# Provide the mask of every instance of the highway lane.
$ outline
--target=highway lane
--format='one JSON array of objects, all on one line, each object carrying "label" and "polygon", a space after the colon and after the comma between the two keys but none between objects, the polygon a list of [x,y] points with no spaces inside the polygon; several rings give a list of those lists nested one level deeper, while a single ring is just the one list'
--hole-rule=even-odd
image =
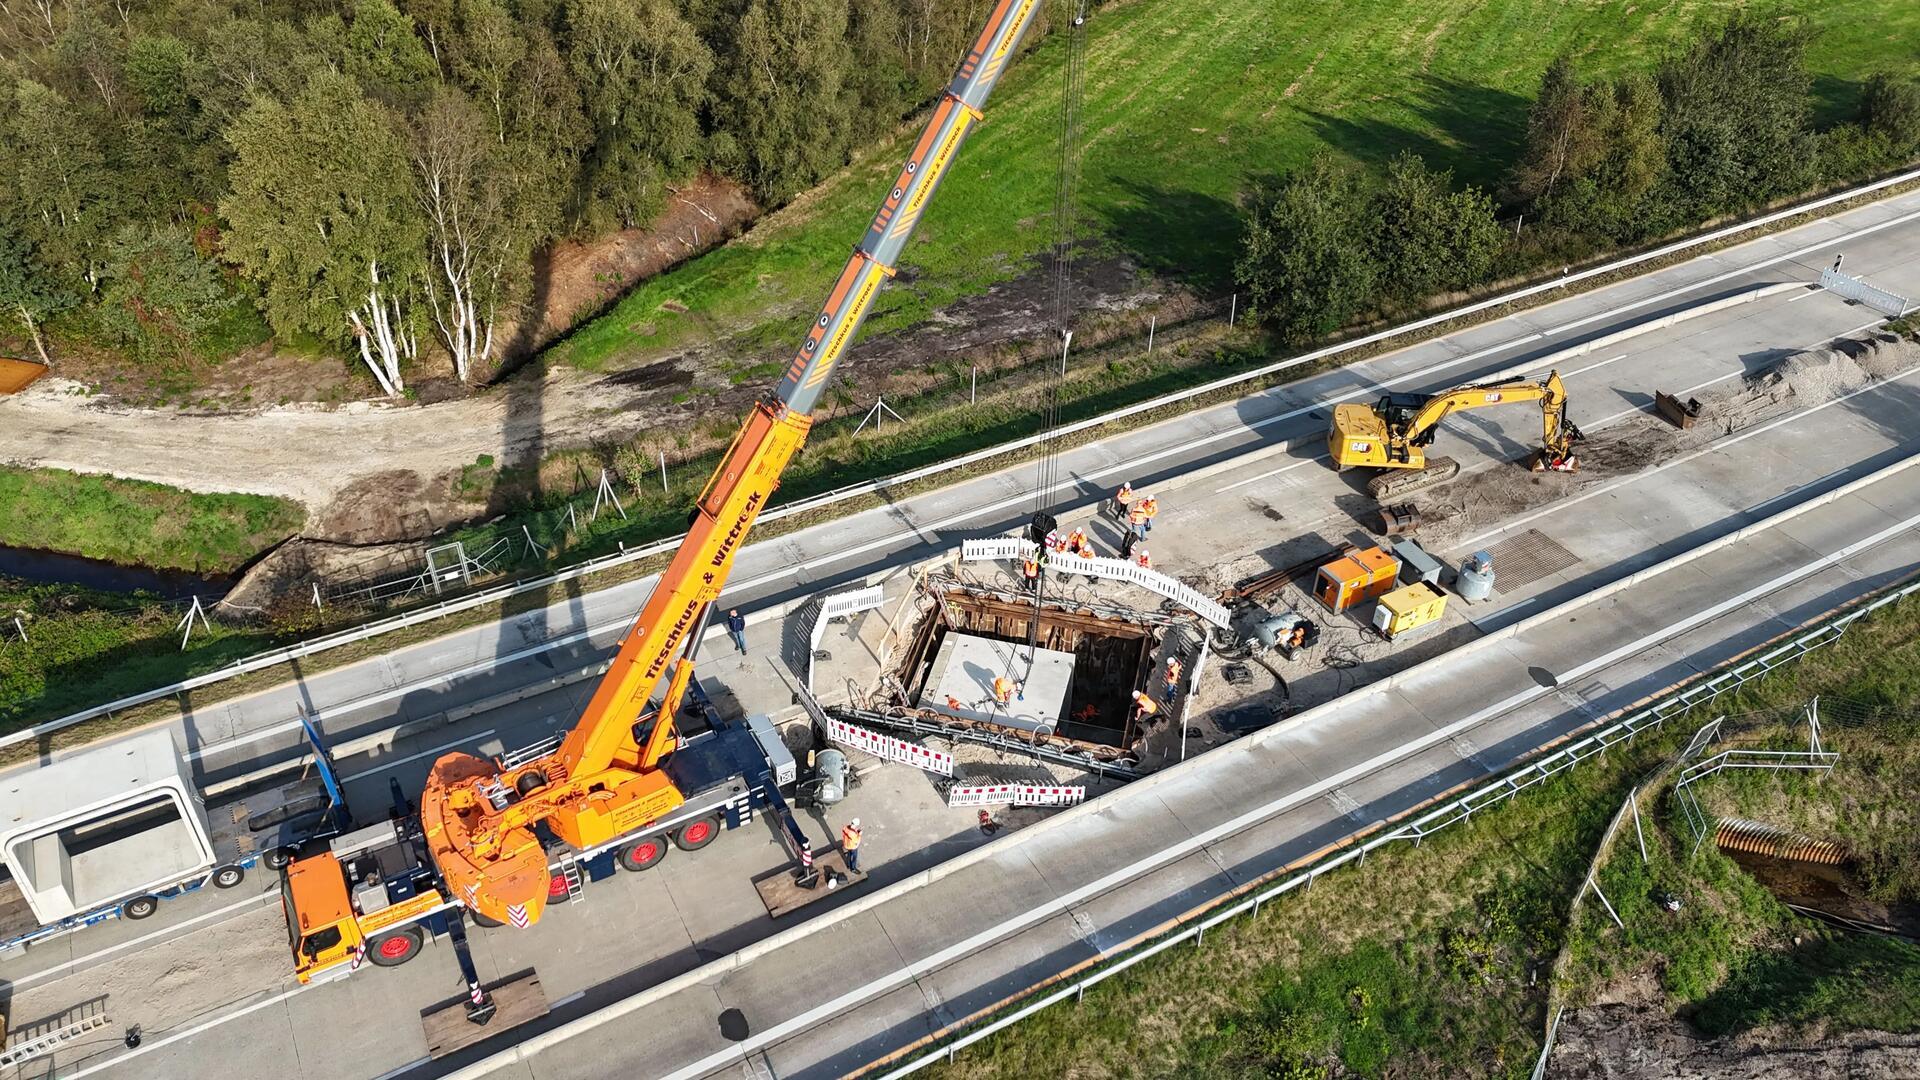
[{"label": "highway lane", "polygon": [[[1283,464],[1243,477],[1236,472],[1165,493],[1170,508],[1153,547],[1168,566],[1197,566],[1220,558],[1223,548],[1187,521],[1213,521],[1235,536],[1337,534],[1344,517],[1336,511],[1308,512],[1306,508],[1337,503],[1343,482],[1312,460],[1321,424],[1310,388],[1283,387],[1230,407],[1254,418],[1257,435],[1238,424],[1238,439],[1272,451]],[[1567,371],[1577,410],[1604,396],[1629,405],[1670,374],[1687,373],[1687,386],[1735,375],[1781,353],[1780,342],[1801,346],[1858,326],[1859,309],[1810,290],[1704,317],[1583,359]],[[355,801],[366,813],[377,813],[384,800],[387,774],[415,786],[435,754],[456,745],[494,751],[532,741],[572,721],[589,684],[574,686],[490,710],[347,761]],[[620,610],[605,621],[615,628],[559,648],[521,622],[502,629],[510,652],[527,654],[498,672],[482,670],[457,678],[451,688],[392,686],[383,701],[325,718],[330,729],[341,733],[390,727],[396,720],[450,704],[468,704],[536,679],[548,679],[599,660],[628,613]],[[1903,224],[1871,234],[1870,242],[1848,243],[1849,267],[1893,288],[1920,293],[1920,231]],[[749,687],[740,696],[770,707],[785,703],[785,686],[774,658],[783,651],[778,621],[755,626],[756,658],[744,664],[722,655],[706,667],[714,689]],[[1478,470],[1516,453],[1533,439],[1526,410],[1474,414],[1471,440],[1449,431],[1441,447]],[[35,950],[31,959],[9,962],[6,973],[31,978],[38,972],[86,963],[86,957],[165,930],[148,922],[107,927]],[[1140,432],[1088,448],[1109,464],[1159,452],[1195,422],[1234,435],[1238,421],[1222,422],[1219,408]],[[379,667],[383,683],[411,677],[416,662],[442,667],[457,660],[485,669],[493,663],[484,650],[455,640],[426,643]],[[1437,344],[1453,359],[1472,358],[1421,385],[1437,386],[1509,365],[1515,350],[1474,349],[1448,339]],[[1825,251],[1745,277],[1720,281],[1709,296],[1787,274],[1808,278],[1827,260]],[[228,894],[210,894],[166,906],[164,920],[196,920],[226,902]],[[1834,486],[1853,474],[1841,469],[1798,479],[1781,479],[1763,498],[1776,499],[1799,484]],[[1818,238],[1754,244],[1772,258]],[[1704,260],[1694,276],[1725,277],[1725,254]],[[1897,221],[1912,212],[1897,204],[1878,208],[1871,221]],[[1289,520],[1278,527],[1260,511],[1262,503],[1286,506]],[[1613,327],[1611,320],[1550,341],[1553,346]],[[1615,554],[1625,567],[1658,553],[1652,548]],[[1734,523],[1745,519],[1721,506],[1701,520]],[[1841,227],[1822,222],[1801,231],[1823,238],[1839,234]],[[236,760],[250,765],[263,744],[237,746]],[[986,478],[998,491],[1025,477],[1019,472]],[[1377,366],[1414,367],[1407,353],[1377,361]],[[325,702],[312,681],[300,689],[317,707]],[[1330,377],[1370,378],[1374,364]],[[578,604],[605,607],[614,601],[588,593]],[[1306,441],[1296,460],[1284,447],[1288,437]],[[1518,355],[1540,356],[1550,348],[1529,342]],[[1522,325],[1547,325],[1530,312],[1515,320]],[[1565,591],[1579,582],[1543,583],[1532,599],[1551,585]],[[1679,505],[1700,503],[1683,491],[1672,496]],[[1902,422],[1896,410],[1880,422],[1896,429]],[[248,710],[270,716],[265,696]],[[988,501],[1024,502],[1019,492]],[[1783,478],[1797,475],[1785,467],[1766,474]],[[1872,452],[1862,447],[1858,461],[1872,463]],[[1587,424],[1602,429],[1614,415]],[[1466,337],[1488,336],[1484,327]]]},{"label": "highway lane", "polygon": [[[1122,478],[1149,485],[1259,449],[1314,438],[1324,419],[1313,415],[1329,400],[1367,395],[1377,385],[1426,390],[1477,377],[1677,306],[1770,281],[1811,281],[1841,243],[1854,269],[1896,290],[1920,291],[1913,272],[1920,246],[1920,194],[1886,201],[1587,294],[1531,310],[1347,368],[1069,451],[1063,471],[1072,478],[1062,502],[1090,502]],[[203,752],[202,776],[213,780],[298,750],[290,718],[299,707],[318,713],[331,737],[344,738],[466,705],[551,675],[574,645],[582,656],[604,646],[635,610],[649,583],[638,582],[590,593],[576,581],[576,593],[547,609],[430,641],[345,668],[306,675],[278,689],[190,711],[183,737]],[[752,609],[775,609],[827,587],[1016,523],[1026,510],[1031,470],[1019,469],[981,477],[749,548],[743,554],[727,601]],[[1820,296],[1794,306],[1829,307],[1834,298]],[[1779,338],[1757,338],[1756,349],[1776,348]],[[599,627],[601,632],[580,638],[584,627]]]},{"label": "highway lane", "polygon": [[[642,987],[770,932],[745,882],[779,862],[766,837],[716,849],[725,862],[678,863],[659,885],[647,874],[595,892],[592,923],[563,916],[547,922],[532,935],[481,938],[484,971],[506,974],[537,963],[553,995],[596,994],[596,1001],[621,988]],[[1563,524],[1537,523],[1577,550],[1587,533],[1608,538],[1594,550],[1583,581],[1620,563],[1622,542],[1634,554],[1699,540],[1701,521],[1716,515],[1724,530],[1776,509],[1782,484],[1810,494],[1871,462],[1914,449],[1896,433],[1912,410],[1901,382],[1870,389],[1734,444],[1738,455],[1707,454],[1634,480],[1631,504],[1653,509],[1694,500],[1700,513],[1662,526],[1642,521],[1596,530],[1588,503],[1567,507]],[[398,972],[368,972],[339,990],[329,987],[284,999],[181,1041],[212,1060],[242,1060],[257,1038],[277,1039],[282,1022],[297,1046],[301,1031],[327,1026],[353,1009],[397,1016],[446,996],[451,959],[437,954]],[[1196,481],[1177,502],[1211,525],[1157,531],[1155,545],[1174,561],[1221,552],[1223,537],[1245,545],[1277,531],[1290,534],[1299,524],[1237,517],[1240,491],[1220,493],[1218,479]],[[914,840],[899,836],[900,870],[920,869],[975,841],[964,811],[946,817],[932,804],[918,807],[925,830]],[[508,745],[530,740],[513,736],[519,726],[564,723],[576,688],[472,718]],[[1310,521],[1309,506],[1332,518],[1348,481],[1321,467],[1295,470],[1281,479],[1302,486],[1286,495],[1287,507]],[[270,1000],[284,971],[284,958],[265,947],[226,974],[235,993]],[[141,965],[79,979],[107,985],[196,954],[190,935],[142,951]],[[346,767],[360,778],[356,802],[384,799],[384,765],[410,755],[424,772],[431,744]],[[398,1027],[379,1047],[368,1047],[352,1067],[380,1061],[397,1068],[420,1051]],[[278,913],[269,904],[251,925],[251,940],[271,942]],[[324,1058],[302,1068],[312,1076],[366,1075]],[[616,951],[603,948],[608,927],[646,927]],[[755,627],[757,649],[778,638],[771,623]],[[160,1015],[149,1031],[192,1030]],[[1827,314],[1841,330],[1856,314],[1843,307]],[[39,987],[40,1001],[57,1001],[65,986]],[[924,782],[893,794],[926,801]],[[1699,503],[1698,491],[1711,488],[1715,498]],[[243,995],[228,1008],[249,1007]],[[1658,511],[1637,515],[1658,522]]]},{"label": "highway lane", "polygon": [[[518,1046],[456,1075],[550,1080],[619,1075],[630,1032],[649,1031],[648,1072],[675,1080],[714,1075],[838,1076],[914,1043],[1032,983],[1114,952],[1200,905],[1467,780],[1511,766],[1530,748],[1587,725],[1920,566],[1920,469],[1906,468],[1819,509],[1580,605],[1551,611],[1502,638],[1492,637],[1141,782],[1096,806],[1078,808],[951,865],[937,878],[737,961],[690,975]],[[712,1021],[727,1008],[741,1009],[753,1034],[730,1044]],[[1318,887],[1340,888],[1337,874]]]}]

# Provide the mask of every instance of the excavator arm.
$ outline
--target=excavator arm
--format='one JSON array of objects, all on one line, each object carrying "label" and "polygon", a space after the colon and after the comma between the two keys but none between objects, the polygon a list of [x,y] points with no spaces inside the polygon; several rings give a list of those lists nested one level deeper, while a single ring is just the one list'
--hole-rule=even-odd
[{"label": "excavator arm", "polygon": [[[1040,0],[1000,0],[930,117],[925,129],[772,394],[755,406],[700,496],[688,533],[650,595],[577,723],[551,754],[509,766],[462,753],[437,759],[421,798],[421,822],[432,857],[454,895],[482,915],[522,927],[538,920],[548,894],[547,856],[532,827],[541,823],[576,850],[603,844],[669,813],[684,800],[660,766],[676,742],[673,719],[693,674],[693,653],[740,548],[793,456],[805,442],[813,410],[948,169],[1030,25]],[[664,677],[669,683],[657,706],[652,701]]]},{"label": "excavator arm", "polygon": [[1543,414],[1543,453],[1538,460],[1557,470],[1572,460],[1571,447],[1582,435],[1566,417],[1567,394],[1557,370],[1538,382],[1516,381],[1457,387],[1431,396],[1386,395],[1373,405],[1347,404],[1336,406],[1329,434],[1329,453],[1336,467],[1370,466],[1378,468],[1420,470],[1429,467],[1424,448],[1432,443],[1443,420],[1456,412],[1538,401]]}]

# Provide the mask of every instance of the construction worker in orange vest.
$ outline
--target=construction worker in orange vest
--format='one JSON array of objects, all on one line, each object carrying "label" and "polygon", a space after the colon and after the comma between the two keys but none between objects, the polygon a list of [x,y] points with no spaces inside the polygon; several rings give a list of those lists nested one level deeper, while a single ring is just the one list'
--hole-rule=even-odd
[{"label": "construction worker in orange vest", "polygon": [[859,819],[854,817],[843,829],[841,839],[841,848],[845,864],[849,872],[859,873],[858,862],[859,850],[862,839],[862,833]]},{"label": "construction worker in orange vest", "polygon": [[1087,545],[1088,537],[1084,529],[1076,527],[1067,537],[1066,548],[1072,550],[1076,550]]},{"label": "construction worker in orange vest", "polygon": [[1039,559],[1035,554],[1030,553],[1023,558],[1022,569],[1025,582],[1031,587],[1038,587],[1041,565]]},{"label": "construction worker in orange vest", "polygon": [[1158,706],[1149,695],[1142,691],[1135,691],[1132,695],[1136,711],[1134,719],[1143,726],[1158,712]]},{"label": "construction worker in orange vest", "polygon": [[[1091,544],[1083,540],[1082,545],[1075,549],[1075,554],[1078,558],[1090,561],[1096,557],[1096,553]],[[1097,580],[1097,576],[1087,570],[1085,574],[1088,581],[1092,582]]]},{"label": "construction worker in orange vest", "polygon": [[1129,511],[1134,492],[1131,483],[1127,481],[1122,483],[1115,494],[1113,502],[1117,518],[1123,519]]},{"label": "construction worker in orange vest", "polygon": [[1169,657],[1163,677],[1167,699],[1170,704],[1175,700],[1179,691],[1179,685],[1183,670],[1183,666],[1177,657]]},{"label": "construction worker in orange vest", "polygon": [[1152,520],[1158,513],[1157,499],[1150,494],[1143,497],[1137,507],[1143,514],[1145,530],[1142,534],[1142,538],[1145,539],[1145,532],[1151,532]]},{"label": "construction worker in orange vest", "polygon": [[992,685],[994,699],[1000,706],[1005,707],[1010,704],[1014,690],[1014,683],[1004,675],[999,675],[994,678]]},{"label": "construction worker in orange vest", "polygon": [[1152,564],[1149,552],[1146,548],[1142,547],[1133,553],[1133,560],[1138,566],[1148,569],[1152,569]]}]

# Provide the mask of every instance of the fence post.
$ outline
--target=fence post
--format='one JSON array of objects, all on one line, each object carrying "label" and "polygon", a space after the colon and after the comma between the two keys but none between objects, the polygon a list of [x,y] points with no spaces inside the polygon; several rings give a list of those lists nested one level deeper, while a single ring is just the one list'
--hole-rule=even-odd
[{"label": "fence post", "polygon": [[324,610],[322,599],[317,582],[311,583],[312,589],[312,600],[313,604],[317,610]]},{"label": "fence post", "polygon": [[970,398],[970,405],[977,404],[977,383],[978,369],[977,364],[972,366],[971,371]]},{"label": "fence post", "polygon": [[659,460],[662,484],[663,490],[663,494],[670,494],[670,490],[668,485],[667,466],[663,449],[659,453]]},{"label": "fence post", "polygon": [[1149,336],[1147,346],[1147,354],[1150,358],[1153,350],[1154,339],[1157,322],[1157,313],[1150,316]]},{"label": "fence post", "polygon": [[1230,302],[1229,329],[1234,326],[1237,314],[1237,292],[1232,295]]}]

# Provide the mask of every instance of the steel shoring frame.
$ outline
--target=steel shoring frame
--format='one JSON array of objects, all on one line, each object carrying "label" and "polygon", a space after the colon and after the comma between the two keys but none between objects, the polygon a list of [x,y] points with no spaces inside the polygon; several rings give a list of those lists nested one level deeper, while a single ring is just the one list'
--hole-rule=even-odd
[{"label": "steel shoring frame", "polygon": [[886,727],[923,737],[931,736],[972,743],[1094,772],[1102,777],[1128,781],[1140,779],[1146,774],[1131,766],[1105,761],[1012,736],[988,731],[962,728],[926,721],[914,714],[895,714],[844,706],[832,706],[817,714],[818,704],[810,704],[807,711],[818,721],[829,713],[850,723]]},{"label": "steel shoring frame", "polygon": [[[1073,997],[1151,957],[1190,940],[1199,946],[1208,930],[1246,914],[1254,914],[1266,903],[1313,882],[1320,875],[1363,859],[1371,851],[1403,839],[1420,840],[1536,784],[1642,732],[1659,728],[1668,720],[1711,701],[1795,659],[1837,640],[1854,621],[1920,591],[1920,572],[1864,602],[1859,601],[1802,632],[1789,631],[1790,639],[1752,658],[1661,697],[1627,717],[1527,765],[1485,783],[1453,801],[1387,833],[1311,861],[1282,880],[1155,941],[1091,961],[1099,966],[1083,977],[880,1075],[882,1080],[907,1076],[937,1061],[951,1061],[957,1051],[981,1041],[1051,1005]],[[1681,756],[1697,755],[1718,734],[1718,718],[1701,727]],[[988,1015],[1005,1004],[984,1010],[976,1016]]]}]

